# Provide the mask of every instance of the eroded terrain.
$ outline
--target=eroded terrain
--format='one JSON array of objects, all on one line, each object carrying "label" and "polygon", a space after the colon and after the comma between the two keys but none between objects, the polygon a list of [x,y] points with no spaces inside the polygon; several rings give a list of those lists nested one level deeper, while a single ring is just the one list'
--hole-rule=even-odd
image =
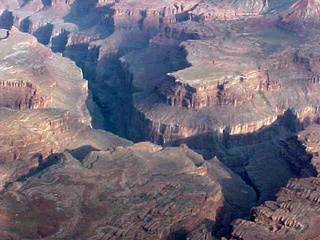
[{"label": "eroded terrain", "polygon": [[[313,226],[317,221],[317,145],[320,99],[320,53],[319,48],[320,4],[319,0],[286,0],[279,2],[272,0],[196,0],[136,1],[88,0],[8,1],[2,0],[0,22],[1,73],[0,88],[1,181],[2,191],[0,205],[4,218],[1,224],[3,238],[92,239],[207,239],[222,237],[240,239],[316,239],[318,232]],[[254,221],[236,220],[231,231],[231,222],[238,217],[249,218],[251,206],[263,204],[253,210]],[[51,224],[43,220],[44,215],[50,215]]]}]

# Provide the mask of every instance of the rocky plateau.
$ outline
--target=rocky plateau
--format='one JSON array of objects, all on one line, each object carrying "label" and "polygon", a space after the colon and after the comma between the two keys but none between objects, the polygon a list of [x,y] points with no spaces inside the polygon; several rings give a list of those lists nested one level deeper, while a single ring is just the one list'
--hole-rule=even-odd
[{"label": "rocky plateau", "polygon": [[228,239],[319,239],[320,233],[317,228],[319,216],[319,168],[320,50],[319,46],[320,0],[157,0],[151,1],[129,0],[0,0],[0,173],[0,239]]}]

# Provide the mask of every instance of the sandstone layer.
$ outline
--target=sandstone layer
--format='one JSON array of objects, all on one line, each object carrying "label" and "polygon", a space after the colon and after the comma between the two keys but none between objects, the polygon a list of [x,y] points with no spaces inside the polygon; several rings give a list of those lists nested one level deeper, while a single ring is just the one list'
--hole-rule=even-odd
[{"label": "sandstone layer", "polygon": [[90,118],[85,103],[88,93],[87,81],[84,80],[80,69],[76,67],[74,63],[68,59],[52,53],[50,49],[38,43],[35,37],[21,32],[14,28],[9,33],[8,37],[0,41],[1,54],[1,73],[0,90],[1,94],[0,99],[0,106],[15,109],[61,108],[69,111],[72,116],[82,122],[89,124]]},{"label": "sandstone layer", "polygon": [[[205,162],[201,156],[184,146],[180,148],[164,148],[148,143],[135,144],[130,148],[131,142],[106,132],[92,129],[85,102],[88,95],[87,82],[83,79],[81,70],[71,61],[51,51],[40,43],[48,45],[54,50],[67,48],[65,53],[72,52],[72,45],[77,45],[77,40],[91,42],[83,65],[87,70],[91,67],[94,72],[104,67],[105,61],[92,67],[89,60],[96,53],[103,55],[112,52],[110,56],[128,44],[129,49],[136,48],[136,41],[132,46],[129,39],[110,50],[110,38],[117,42],[122,34],[129,36],[133,33],[141,43],[140,47],[147,46],[147,39],[156,34],[155,28],[177,21],[175,15],[180,14],[183,19],[185,12],[196,4],[191,2],[177,7],[173,1],[164,6],[162,2],[150,4],[145,12],[138,4],[128,11],[122,3],[109,6],[107,2],[99,2],[97,8],[107,6],[107,13],[112,12],[117,18],[117,30],[106,40],[97,40],[101,35],[95,35],[99,29],[95,27],[77,32],[82,26],[64,22],[61,18],[72,19],[81,15],[98,13],[88,11],[96,3],[90,2],[85,7],[78,2],[52,1],[31,1],[13,6],[4,4],[2,17],[4,38],[0,42],[2,58],[1,65],[2,70],[0,115],[1,149],[1,204],[3,212],[3,220],[0,234],[1,238],[24,239],[29,238],[44,239],[61,239],[65,238],[88,239],[131,239],[156,238],[160,239],[193,238],[205,232],[208,237],[228,230],[233,219],[244,216],[256,199],[256,194],[245,182],[215,159]],[[107,14],[101,24],[111,24]],[[126,17],[131,17],[129,23],[135,25],[127,27]],[[95,106],[89,97],[87,105]],[[104,77],[99,73],[96,80],[100,80]],[[13,24],[21,30],[29,33],[23,33],[11,25]],[[238,204],[240,199],[247,204]]]},{"label": "sandstone layer", "polygon": [[[296,173],[291,170],[290,163],[281,153],[287,150],[279,143],[293,136],[296,131],[303,128],[312,122],[317,122],[319,117],[319,87],[318,83],[319,67],[317,57],[317,36],[311,35],[307,38],[301,36],[293,30],[284,30],[283,23],[275,17],[262,15],[245,21],[203,22],[184,22],[170,26],[151,39],[147,48],[131,52],[120,59],[121,70],[117,79],[122,79],[126,85],[132,84],[131,91],[135,91],[132,99],[133,109],[128,121],[132,126],[127,133],[130,138],[136,140],[147,139],[154,142],[166,145],[177,145],[184,143],[209,157],[216,155],[228,166],[250,180],[260,194],[261,199],[267,199],[278,191],[279,187],[291,177],[295,177]],[[264,172],[265,162],[272,158],[272,164],[268,164],[269,172],[277,174],[271,180]]]}]

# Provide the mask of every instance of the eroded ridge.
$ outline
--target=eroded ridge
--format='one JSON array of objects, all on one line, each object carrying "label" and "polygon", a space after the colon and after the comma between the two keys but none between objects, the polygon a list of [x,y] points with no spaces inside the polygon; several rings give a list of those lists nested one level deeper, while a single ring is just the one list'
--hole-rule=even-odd
[{"label": "eroded ridge", "polygon": [[84,122],[89,123],[90,119],[85,106],[85,101],[87,97],[87,83],[83,78],[81,70],[77,68],[73,62],[56,54],[52,53],[50,49],[38,43],[36,39],[30,35],[21,32],[14,28],[9,33],[9,37],[0,41],[0,47],[4,50],[0,53],[2,60],[0,65],[1,71],[0,76],[2,80],[0,82],[0,106],[15,109],[21,109],[28,108],[32,109],[52,107],[53,108],[61,108],[69,110],[72,116]]},{"label": "eroded ridge", "polygon": [[[254,221],[238,220],[235,223],[233,229],[233,236],[237,239],[251,239],[255,238],[260,239],[316,239],[319,235],[319,231],[316,226],[319,219],[319,214],[320,204],[319,197],[320,185],[318,168],[319,170],[319,125],[311,125],[305,130],[299,133],[299,139],[304,145],[308,153],[312,156],[311,163],[312,171],[309,167],[301,174],[307,178],[291,179],[286,186],[279,191],[276,201],[272,202],[266,202],[253,210]],[[316,177],[310,177],[310,169]]]},{"label": "eroded ridge", "polygon": [[[246,211],[254,199],[253,191],[237,176],[227,169],[216,159],[204,162],[201,156],[185,147],[179,148],[163,148],[149,143],[139,143],[127,148],[119,147],[108,151],[92,152],[81,163],[73,158],[70,154],[64,153],[56,156],[58,162],[50,167],[21,183],[14,183],[1,197],[0,208],[6,221],[0,223],[2,229],[1,236],[56,239],[69,237],[91,239],[95,238],[112,239],[143,239],[148,238],[161,239],[197,236],[199,227],[210,233],[215,225],[222,227],[241,212],[236,213],[235,209]],[[25,227],[22,223],[26,221],[34,228]],[[238,205],[240,199],[249,205]]]}]

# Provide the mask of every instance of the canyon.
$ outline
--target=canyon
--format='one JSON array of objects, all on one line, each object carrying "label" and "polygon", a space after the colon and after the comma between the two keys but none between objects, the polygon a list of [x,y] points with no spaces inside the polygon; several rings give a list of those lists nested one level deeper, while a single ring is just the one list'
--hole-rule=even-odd
[{"label": "canyon", "polygon": [[[12,1],[0,0],[0,76],[0,149],[1,193],[0,208],[2,213],[0,235],[4,239],[275,239],[316,239],[319,234],[316,228],[318,216],[318,157],[320,92],[320,51],[319,47],[320,5],[319,0],[285,0],[280,3],[273,0],[158,0],[146,2],[138,0],[18,0]],[[52,221],[44,221],[49,216]]]},{"label": "canyon", "polygon": [[[233,234],[236,239],[317,239],[320,233],[316,226],[318,221],[319,197],[319,125],[311,125],[298,134],[298,138],[309,155],[311,159],[310,164],[303,172],[303,178],[294,178],[289,181],[286,186],[281,189],[277,195],[276,201],[266,201],[263,205],[256,207],[253,211],[254,221],[238,220],[234,223]],[[310,171],[310,166],[316,172],[313,176],[305,173]],[[298,161],[303,161],[307,160],[300,157]]]}]

